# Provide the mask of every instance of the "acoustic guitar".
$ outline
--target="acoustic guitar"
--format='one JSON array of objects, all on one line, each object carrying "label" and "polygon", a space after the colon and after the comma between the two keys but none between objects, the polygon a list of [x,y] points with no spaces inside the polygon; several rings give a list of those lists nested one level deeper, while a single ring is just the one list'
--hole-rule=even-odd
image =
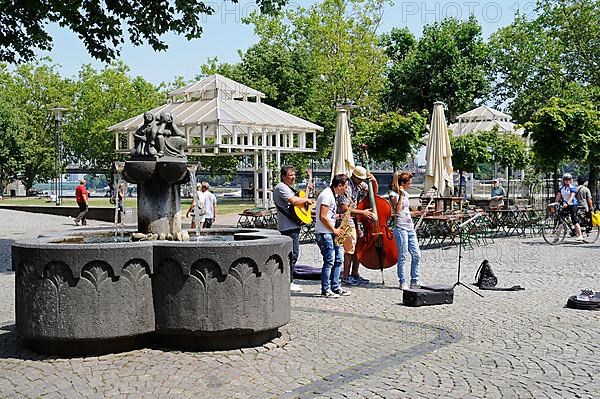
[{"label": "acoustic guitar", "polygon": [[[290,207],[294,209],[290,211],[291,215],[297,219],[298,224],[304,224],[309,225],[312,221],[311,209],[307,202],[302,205],[297,205],[295,206],[290,204]],[[296,196],[302,198],[306,198],[307,194],[305,190],[301,190],[296,192]]]},{"label": "acoustic guitar", "polygon": [[[309,225],[312,221],[311,209],[307,203],[304,204],[295,206],[291,205],[294,209],[292,211],[290,208],[290,214],[295,216],[298,220],[297,219],[298,224],[304,224]],[[296,191],[296,196],[303,198],[310,198],[309,192],[302,190]],[[312,184],[312,169],[308,168],[307,171],[308,179],[307,186],[307,190]]]}]

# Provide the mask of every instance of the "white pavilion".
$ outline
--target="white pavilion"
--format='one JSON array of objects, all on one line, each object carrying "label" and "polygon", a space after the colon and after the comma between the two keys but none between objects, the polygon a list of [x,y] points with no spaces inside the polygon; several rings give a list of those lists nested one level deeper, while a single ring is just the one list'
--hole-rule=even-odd
[{"label": "white pavilion", "polygon": [[[281,168],[281,153],[307,153],[316,152],[316,136],[318,131],[323,131],[322,127],[263,103],[264,93],[217,74],[215,74],[171,92],[167,103],[150,111],[156,116],[163,112],[171,112],[178,126],[184,131],[187,141],[186,154],[205,156],[253,156],[254,180],[253,188],[256,206],[268,208],[273,204],[272,193],[273,171],[269,169],[269,165],[276,165]],[[115,145],[118,153],[128,153],[133,146],[134,141],[133,134],[143,123],[143,115],[141,114],[110,127],[109,130],[115,133]]]}]

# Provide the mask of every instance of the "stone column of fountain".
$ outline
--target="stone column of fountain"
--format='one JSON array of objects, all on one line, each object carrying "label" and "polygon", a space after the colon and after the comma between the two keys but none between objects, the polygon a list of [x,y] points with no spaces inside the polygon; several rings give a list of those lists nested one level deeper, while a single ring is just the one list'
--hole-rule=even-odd
[{"label": "stone column of fountain", "polygon": [[144,123],[134,134],[135,143],[131,160],[126,161],[123,173],[124,177],[128,182],[137,184],[138,232],[146,235],[146,238],[164,240],[164,239],[181,241],[186,238],[188,234],[182,234],[181,223],[181,211],[180,184],[187,182],[190,178],[187,166],[187,158],[183,152],[187,143],[183,133],[175,124],[172,116],[168,113],[162,113],[155,126],[153,114],[146,112],[144,116]]}]

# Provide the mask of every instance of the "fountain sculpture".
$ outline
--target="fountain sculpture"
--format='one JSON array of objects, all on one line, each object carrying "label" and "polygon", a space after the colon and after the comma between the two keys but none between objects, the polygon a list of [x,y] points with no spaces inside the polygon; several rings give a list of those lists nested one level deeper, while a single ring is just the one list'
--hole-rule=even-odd
[{"label": "fountain sculpture", "polygon": [[165,346],[193,350],[215,350],[261,345],[278,335],[278,329],[290,320],[289,271],[291,240],[275,231],[254,229],[210,229],[188,239],[191,231],[181,229],[180,184],[187,182],[190,177],[185,154],[186,140],[170,114],[160,114],[156,123],[154,114],[145,113],[143,125],[135,132],[131,158],[122,167],[124,180],[138,185],[138,231],[126,230],[123,239],[104,229],[77,230],[61,235],[53,235],[14,243],[12,250],[13,268],[16,273],[16,321],[18,335],[39,352],[66,355],[95,354],[127,350],[158,342]]}]

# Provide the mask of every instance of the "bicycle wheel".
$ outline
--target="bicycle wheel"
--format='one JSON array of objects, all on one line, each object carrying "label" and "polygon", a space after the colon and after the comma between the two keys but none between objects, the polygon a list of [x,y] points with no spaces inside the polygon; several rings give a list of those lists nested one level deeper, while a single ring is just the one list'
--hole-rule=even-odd
[{"label": "bicycle wheel", "polygon": [[544,222],[542,230],[542,235],[544,239],[548,244],[553,245],[557,245],[561,243],[564,239],[566,235],[567,229],[564,222],[560,221],[556,216],[549,216]]},{"label": "bicycle wheel", "polygon": [[589,243],[595,243],[600,235],[600,227],[596,227],[586,228],[582,227],[582,234],[584,238],[584,242]]}]

